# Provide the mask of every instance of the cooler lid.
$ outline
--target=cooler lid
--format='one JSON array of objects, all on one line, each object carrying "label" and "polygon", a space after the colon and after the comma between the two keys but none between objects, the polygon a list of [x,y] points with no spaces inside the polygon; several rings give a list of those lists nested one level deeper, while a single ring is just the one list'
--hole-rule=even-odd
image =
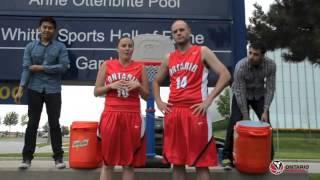
[{"label": "cooler lid", "polygon": [[96,129],[98,126],[98,122],[92,121],[73,121],[71,127],[71,129]]},{"label": "cooler lid", "polygon": [[241,120],[243,121],[239,121],[237,124],[241,126],[252,127],[263,127],[261,128],[266,127],[270,127],[270,124],[265,122],[258,121],[248,120]]}]

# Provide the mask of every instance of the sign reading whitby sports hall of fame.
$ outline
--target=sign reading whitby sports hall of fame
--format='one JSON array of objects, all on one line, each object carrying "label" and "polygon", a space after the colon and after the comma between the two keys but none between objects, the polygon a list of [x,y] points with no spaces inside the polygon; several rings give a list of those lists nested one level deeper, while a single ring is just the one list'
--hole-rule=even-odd
[{"label": "sign reading whitby sports hall of fame", "polygon": [[[229,68],[232,66],[232,42],[231,37],[232,21],[231,0],[219,1],[221,0],[202,0],[201,3],[197,3],[193,0],[22,0],[3,0],[0,10],[0,80],[12,81],[20,79],[22,68],[22,60],[24,49],[27,43],[39,38],[39,32],[37,31],[38,21],[41,16],[54,16],[58,23],[56,38],[58,41],[62,42],[67,46],[71,62],[69,71],[63,79],[74,81],[84,81],[89,82],[95,80],[98,67],[105,59],[117,58],[116,43],[121,36],[128,36],[133,38],[138,35],[147,33],[161,35],[171,37],[170,27],[172,22],[176,19],[182,18],[187,20],[192,29],[192,34],[191,39],[194,44],[205,45],[214,50],[221,61]],[[215,76],[212,72],[209,77],[209,83],[214,81]]]}]

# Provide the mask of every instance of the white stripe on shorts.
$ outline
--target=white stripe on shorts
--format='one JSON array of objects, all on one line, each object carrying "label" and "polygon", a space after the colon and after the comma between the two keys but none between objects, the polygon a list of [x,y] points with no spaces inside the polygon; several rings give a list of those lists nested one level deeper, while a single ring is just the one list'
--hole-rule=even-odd
[{"label": "white stripe on shorts", "polygon": [[144,136],[146,127],[146,118],[144,118],[142,114],[140,114],[141,118],[141,133],[140,137],[142,138]]}]

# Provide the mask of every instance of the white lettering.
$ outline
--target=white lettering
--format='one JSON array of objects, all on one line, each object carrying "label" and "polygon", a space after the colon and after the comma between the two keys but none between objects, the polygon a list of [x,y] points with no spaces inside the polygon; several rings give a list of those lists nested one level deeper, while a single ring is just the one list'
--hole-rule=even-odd
[{"label": "white lettering", "polygon": [[117,74],[113,73],[111,76],[112,80],[113,81],[117,80]]},{"label": "white lettering", "polygon": [[95,0],[95,6],[99,6],[97,7],[102,6],[103,6],[103,5],[105,1],[103,0]]},{"label": "white lettering", "polygon": [[79,3],[77,0],[73,0],[73,4],[76,6],[82,6],[84,4],[84,0],[80,0]]},{"label": "white lettering", "polygon": [[128,81],[132,79],[132,74],[128,74],[126,81],[127,80]]},{"label": "white lettering", "polygon": [[121,37],[126,36],[132,38],[133,38],[138,35],[139,35],[139,31],[138,30],[134,30],[134,29],[129,32],[124,32],[120,29],[117,30],[117,31],[113,29],[111,29],[110,32],[110,42],[113,42],[119,40]]},{"label": "white lettering", "polygon": [[6,28],[1,28],[1,32],[3,39],[4,40],[8,40],[25,41],[32,41],[38,39],[38,37],[40,33],[36,29],[32,29],[28,28],[27,30],[23,30],[20,28],[10,28],[4,29]]},{"label": "white lettering", "polygon": [[133,75],[129,73],[128,74],[126,73],[119,72],[117,73],[113,73],[107,77],[108,82],[111,83],[114,81],[121,80],[132,81],[130,80],[137,81],[137,78]]},{"label": "white lettering", "polygon": [[184,70],[194,72],[192,73],[196,72],[197,68],[199,67],[197,66],[199,65],[188,62],[182,62],[184,63],[177,64],[173,66],[169,69],[169,75],[171,76],[175,73],[179,71],[183,71]]},{"label": "white lettering", "polygon": [[114,38],[120,39],[121,35],[121,30],[118,30],[118,33],[114,32],[113,28],[112,30],[111,28],[110,35],[110,42],[114,42]]},{"label": "white lettering", "polygon": [[73,4],[76,6],[81,7],[79,6],[92,7],[107,7],[105,6],[112,7],[128,7],[133,8],[138,7],[143,7],[144,3],[144,1],[142,0],[73,0]]},{"label": "white lettering", "polygon": [[88,65],[88,69],[93,70],[99,69],[98,68],[99,66],[97,61],[93,60],[94,61],[90,61],[90,63]]},{"label": "white lettering", "polygon": [[126,74],[124,73],[123,73],[121,78],[122,80],[126,80],[127,78]]},{"label": "white lettering", "polygon": [[30,0],[28,4],[30,5],[45,6],[66,6],[68,2],[68,0]]},{"label": "white lettering", "polygon": [[30,6],[32,3],[36,3],[36,5],[40,6],[41,4],[40,0],[30,0],[29,3]]},{"label": "white lettering", "polygon": [[196,44],[200,44],[198,45],[203,44],[204,44],[204,35],[200,34],[196,34],[198,35],[191,35],[191,39],[192,43]]},{"label": "white lettering", "polygon": [[82,56],[80,58],[79,56],[76,60],[76,64],[77,68],[83,70],[83,69],[87,69],[88,68],[88,64],[87,63],[88,59],[86,57]]},{"label": "white lettering", "polygon": [[10,28],[6,29],[8,30],[6,32],[4,28],[1,28],[3,40],[7,40],[9,37],[10,35],[10,39],[13,40],[14,40],[17,32],[17,31],[16,27],[14,31]]},{"label": "white lettering", "polygon": [[70,32],[66,29],[60,29],[58,33],[59,34],[58,39],[59,41],[66,42],[70,45],[74,42],[78,41],[79,42],[102,42],[105,40],[103,32],[98,32],[95,30],[94,30],[91,32]]},{"label": "white lettering", "polygon": [[81,56],[76,59],[76,67],[81,70],[89,69],[90,70],[97,70],[104,61],[105,60],[88,60],[88,58],[84,56]]},{"label": "white lettering", "polygon": [[150,8],[154,8],[158,7],[163,8],[180,8],[180,0],[149,0],[148,7]]},{"label": "white lettering", "polygon": [[135,2],[135,6],[138,7],[143,7],[144,3],[143,2],[145,1],[141,0],[136,0]]},{"label": "white lettering", "polygon": [[122,5],[120,4],[122,4],[120,0],[112,0],[113,7],[118,7]]},{"label": "white lettering", "polygon": [[72,148],[78,148],[85,147],[89,145],[89,139],[85,139],[81,140],[76,140],[72,142]]},{"label": "white lettering", "polygon": [[112,83],[112,79],[109,75],[107,78],[107,79],[109,83]]},{"label": "white lettering", "polygon": [[191,70],[192,72],[196,72],[196,71],[198,67],[199,66],[195,64],[195,65],[192,66]]}]

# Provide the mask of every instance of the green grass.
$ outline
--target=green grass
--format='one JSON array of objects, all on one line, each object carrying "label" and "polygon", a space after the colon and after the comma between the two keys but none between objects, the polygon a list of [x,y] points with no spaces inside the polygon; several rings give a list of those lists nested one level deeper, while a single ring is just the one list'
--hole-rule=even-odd
[{"label": "green grass", "polygon": [[224,130],[220,130],[218,131],[214,131],[213,133],[215,137],[221,138],[225,139],[226,133],[226,131]]},{"label": "green grass", "polygon": [[[17,137],[13,137],[3,136],[4,137],[0,137],[0,142],[2,140],[6,140],[17,139],[17,138]],[[23,137],[19,137],[18,138],[22,139],[23,139]]]},{"label": "green grass", "polygon": [[289,138],[293,137],[302,138],[320,138],[320,131],[316,132],[301,131],[293,132],[287,132],[280,130],[279,131],[275,130],[274,129],[273,134],[276,138],[277,137],[277,133],[279,132],[279,136],[281,136],[283,138]]},{"label": "green grass", "polygon": [[310,174],[310,175],[309,178],[310,176],[309,180],[320,180],[320,174]]},{"label": "green grass", "polygon": [[220,121],[216,121],[213,123],[213,127],[212,127],[214,132],[217,131],[223,130],[227,129],[228,121],[226,120],[218,120]]},{"label": "green grass", "polygon": [[40,143],[35,145],[39,148],[46,146],[51,144],[45,143]]},{"label": "green grass", "polygon": [[320,153],[301,152],[283,152],[279,151],[281,152],[275,152],[275,159],[308,159],[310,160],[319,159],[320,155]]},{"label": "green grass", "polygon": [[222,138],[224,139],[226,135],[226,131],[228,123],[228,121],[226,120],[222,120],[214,122],[212,127],[213,133],[215,137]]},{"label": "green grass", "polygon": [[[311,133],[299,132],[295,133],[291,132],[290,133],[284,132],[279,132],[279,135],[277,136],[276,132],[274,132],[274,145],[276,152],[276,158],[289,159],[319,159],[320,157],[320,150],[319,152],[320,146],[320,133]],[[279,137],[279,142],[276,138]]]}]

